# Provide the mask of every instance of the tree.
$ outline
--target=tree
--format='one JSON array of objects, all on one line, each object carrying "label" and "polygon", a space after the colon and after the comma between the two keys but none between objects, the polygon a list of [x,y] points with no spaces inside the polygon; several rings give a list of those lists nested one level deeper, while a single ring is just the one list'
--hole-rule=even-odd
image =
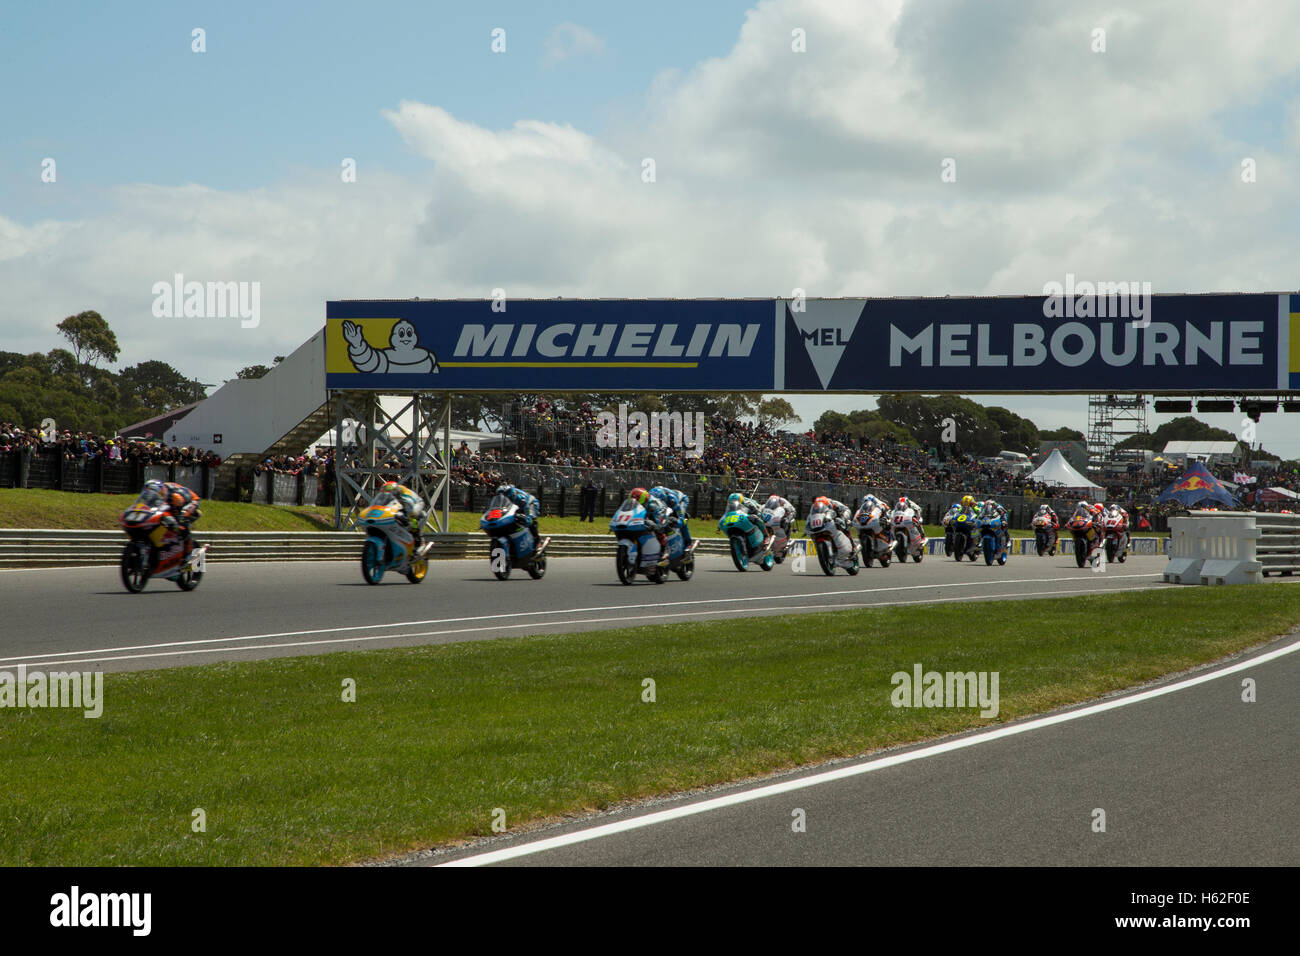
[{"label": "tree", "polygon": [[270,370],[269,366],[259,364],[242,368],[237,373],[237,378],[242,380],[249,379],[259,379],[267,374]]},{"label": "tree", "polygon": [[1065,442],[1070,441],[1085,442],[1086,438],[1085,434],[1079,430],[1066,427],[1062,427],[1057,429],[1039,432],[1039,440],[1051,442]]},{"label": "tree", "polygon": [[76,364],[95,364],[96,360],[116,361],[120,351],[116,337],[107,323],[98,312],[90,310],[66,318],[56,326],[59,332],[71,343]]},{"label": "tree", "polygon": [[800,420],[790,403],[785,399],[774,396],[758,402],[755,412],[758,422],[769,429],[777,429],[785,425],[799,422]]},{"label": "tree", "polygon": [[121,389],[124,400],[135,402],[144,407],[146,413],[161,413],[190,402],[194,391],[192,383],[176,369],[163,361],[151,360],[126,368],[120,373]]}]

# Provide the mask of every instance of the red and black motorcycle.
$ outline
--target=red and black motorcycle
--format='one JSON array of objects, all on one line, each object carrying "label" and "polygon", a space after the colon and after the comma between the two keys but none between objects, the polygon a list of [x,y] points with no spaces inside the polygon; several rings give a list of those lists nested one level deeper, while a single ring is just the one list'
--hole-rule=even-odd
[{"label": "red and black motorcycle", "polygon": [[197,545],[184,529],[170,527],[162,521],[168,510],[160,497],[145,492],[120,516],[119,523],[130,539],[123,549],[120,568],[122,582],[130,593],[140,593],[152,576],[172,580],[184,591],[190,591],[197,587],[205,571],[206,546]]}]

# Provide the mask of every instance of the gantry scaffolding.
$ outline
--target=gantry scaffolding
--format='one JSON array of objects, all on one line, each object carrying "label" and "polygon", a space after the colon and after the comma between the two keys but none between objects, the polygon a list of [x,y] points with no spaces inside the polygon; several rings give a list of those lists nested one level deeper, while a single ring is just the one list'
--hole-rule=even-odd
[{"label": "gantry scaffolding", "polygon": [[391,416],[383,407],[378,392],[332,391],[328,394],[336,409],[335,433],[337,492],[335,498],[335,528],[355,529],[360,512],[368,506],[384,480],[397,480],[430,504],[421,521],[422,530],[431,530],[434,534],[449,532],[451,444],[451,392],[419,392],[403,394],[404,404]]},{"label": "gantry scaffolding", "polygon": [[1140,394],[1106,394],[1089,396],[1088,410],[1089,414],[1088,449],[1090,461],[1100,464],[1111,459],[1117,444],[1134,435],[1147,433],[1147,397]]}]

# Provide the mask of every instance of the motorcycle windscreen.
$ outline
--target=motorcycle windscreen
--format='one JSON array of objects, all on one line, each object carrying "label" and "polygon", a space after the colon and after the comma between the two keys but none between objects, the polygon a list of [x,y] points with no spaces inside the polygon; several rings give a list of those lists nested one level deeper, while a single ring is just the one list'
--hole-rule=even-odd
[{"label": "motorcycle windscreen", "polygon": [[518,507],[516,503],[507,496],[503,494],[496,494],[489,502],[487,506],[487,510],[500,510],[503,512],[507,512]]}]

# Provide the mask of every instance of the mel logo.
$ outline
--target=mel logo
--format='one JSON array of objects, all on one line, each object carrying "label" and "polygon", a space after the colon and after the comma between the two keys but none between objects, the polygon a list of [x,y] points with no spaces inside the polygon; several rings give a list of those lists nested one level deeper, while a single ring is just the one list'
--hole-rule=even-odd
[{"label": "mel logo", "polygon": [[790,312],[823,389],[828,387],[865,307],[861,300],[817,300],[807,302],[805,310],[797,313]]}]

